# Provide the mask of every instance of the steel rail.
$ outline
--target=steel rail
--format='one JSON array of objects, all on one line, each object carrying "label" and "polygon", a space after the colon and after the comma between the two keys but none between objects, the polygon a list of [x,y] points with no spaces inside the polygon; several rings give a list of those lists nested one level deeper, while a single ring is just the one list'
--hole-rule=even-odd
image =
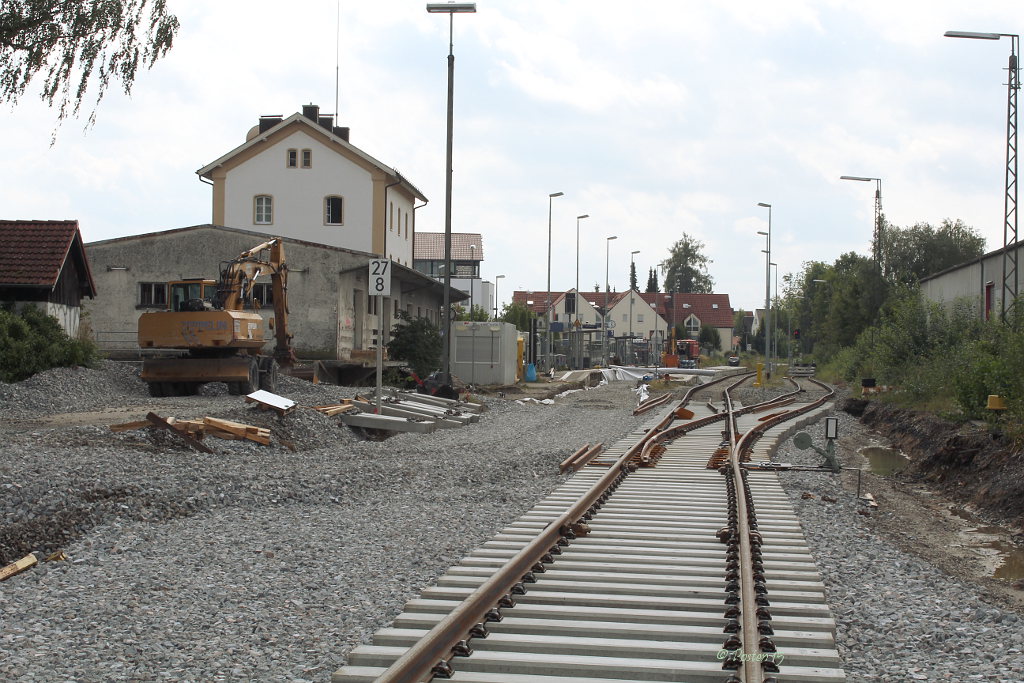
[{"label": "steel rail", "polygon": [[[525,593],[524,584],[534,581],[533,572],[542,573],[546,562],[554,561],[552,555],[561,553],[560,547],[580,533],[587,533],[583,521],[593,516],[599,506],[635,467],[630,462],[641,453],[648,442],[667,428],[675,418],[675,411],[671,411],[614,462],[604,475],[560,516],[549,524],[531,541],[421,638],[376,679],[377,683],[415,683],[432,680],[436,675],[451,676],[450,659],[454,656],[466,656],[473,652],[468,643],[474,637],[486,636],[486,622],[501,620],[500,608],[515,606],[513,595]],[[734,376],[729,376],[689,388],[680,403],[680,407],[685,406],[697,392],[707,389]],[[746,374],[734,387],[750,378]]]},{"label": "steel rail", "polygon": [[[744,681],[752,683],[763,679],[763,668],[766,661],[764,647],[775,649],[769,638],[767,644],[761,634],[761,617],[770,619],[770,612],[759,610],[757,603],[756,582],[752,556],[752,531],[750,523],[757,518],[749,513],[747,502],[752,499],[745,471],[741,463],[748,455],[754,444],[767,430],[776,425],[821,406],[834,396],[835,390],[816,380],[807,378],[813,383],[828,391],[822,397],[800,408],[777,415],[752,428],[737,439],[734,420],[730,420],[730,468],[736,487],[737,526],[740,558],[739,577],[741,611],[740,616],[741,667]],[[727,392],[725,397],[729,415],[733,416],[731,398]],[[797,388],[799,393],[799,383],[789,379]]]}]

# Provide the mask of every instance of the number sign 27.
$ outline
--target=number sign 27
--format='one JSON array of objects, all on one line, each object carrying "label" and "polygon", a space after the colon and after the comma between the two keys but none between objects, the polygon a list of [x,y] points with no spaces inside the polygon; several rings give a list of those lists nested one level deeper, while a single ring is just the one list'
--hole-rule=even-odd
[{"label": "number sign 27", "polygon": [[369,294],[374,295],[389,296],[391,292],[391,261],[388,259],[371,259],[369,262]]}]

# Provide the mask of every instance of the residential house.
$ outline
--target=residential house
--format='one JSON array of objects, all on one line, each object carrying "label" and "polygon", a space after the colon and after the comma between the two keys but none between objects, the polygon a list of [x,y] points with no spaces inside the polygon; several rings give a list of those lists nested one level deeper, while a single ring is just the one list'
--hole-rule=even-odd
[{"label": "residential house", "polygon": [[[451,256],[453,267],[450,286],[466,293],[469,297],[466,307],[472,306],[482,308],[489,313],[494,310],[494,284],[481,278],[480,265],[484,259],[482,236],[478,233],[452,233],[451,234]],[[445,233],[431,232],[416,232],[413,253],[413,268],[442,282],[444,277]]]},{"label": "residential house", "polygon": [[94,298],[97,291],[78,225],[77,220],[1,220],[0,225],[0,304],[12,304],[17,309],[33,306],[55,317],[70,337],[79,334],[82,298]]},{"label": "residential house", "polygon": [[400,173],[350,143],[348,127],[335,126],[332,116],[321,115],[318,106],[311,104],[291,116],[263,116],[247,134],[245,142],[197,171],[201,180],[212,185],[212,224],[384,256],[408,267],[413,263],[416,200],[425,203],[427,198]]},{"label": "residential house", "polygon": [[614,296],[611,302],[609,320],[614,322],[614,336],[650,339],[655,338],[664,338],[668,325],[666,320],[653,305],[655,297],[646,295],[636,290],[631,290]]}]

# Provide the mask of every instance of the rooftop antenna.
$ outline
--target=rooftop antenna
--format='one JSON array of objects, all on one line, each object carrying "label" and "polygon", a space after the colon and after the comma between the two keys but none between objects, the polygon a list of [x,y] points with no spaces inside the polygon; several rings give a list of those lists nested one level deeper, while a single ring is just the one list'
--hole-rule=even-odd
[{"label": "rooftop antenna", "polygon": [[335,90],[335,125],[340,125],[339,96],[340,48],[340,0],[336,0],[336,5],[336,67]]}]

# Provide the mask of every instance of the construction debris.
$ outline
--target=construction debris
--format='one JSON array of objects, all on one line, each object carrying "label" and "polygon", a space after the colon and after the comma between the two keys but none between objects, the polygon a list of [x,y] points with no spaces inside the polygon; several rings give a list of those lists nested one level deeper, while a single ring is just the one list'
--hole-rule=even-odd
[{"label": "construction debris", "polygon": [[268,409],[276,411],[281,416],[285,415],[294,410],[296,406],[296,402],[273,393],[263,390],[258,390],[247,395],[245,398],[245,403],[257,403],[261,409],[266,410]]},{"label": "construction debris", "polygon": [[207,435],[227,440],[243,439],[266,445],[270,445],[270,433],[268,429],[212,417],[205,417],[201,420],[179,420],[173,417],[164,418],[150,411],[145,421],[136,421],[112,425],[109,427],[114,433],[154,427],[162,428],[178,435],[192,447],[207,453],[214,453],[200,441]]},{"label": "construction debris", "polygon": [[353,404],[352,399],[344,399],[341,403],[329,405],[315,406],[311,408],[329,417],[344,413],[358,411],[358,408]]},{"label": "construction debris", "polygon": [[5,580],[37,564],[38,561],[34,553],[30,554],[0,569],[0,581]]}]

